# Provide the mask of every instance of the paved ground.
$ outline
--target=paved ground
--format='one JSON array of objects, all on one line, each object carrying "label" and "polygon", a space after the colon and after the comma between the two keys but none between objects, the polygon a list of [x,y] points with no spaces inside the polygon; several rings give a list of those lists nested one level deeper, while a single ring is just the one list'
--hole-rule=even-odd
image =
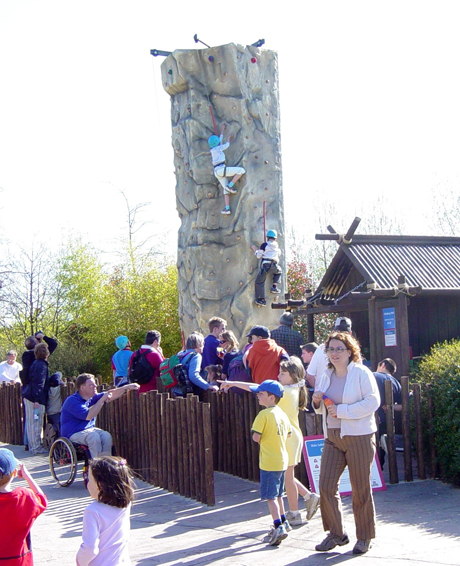
[{"label": "paved ground", "polygon": [[[351,552],[355,539],[350,497],[344,498],[344,507],[351,544],[331,553],[317,553],[314,548],[324,535],[319,514],[309,524],[296,528],[279,547],[269,547],[261,542],[270,524],[266,504],[258,500],[258,485],[223,474],[216,474],[216,506],[211,508],[140,482],[133,511],[130,550],[133,565],[203,565],[214,564],[245,566],[273,565],[307,566],[326,565],[331,566],[353,560],[369,565],[420,566],[437,565],[448,566],[460,564],[460,490],[432,480],[388,486],[388,490],[374,494],[378,520],[378,534],[372,549],[365,556],[353,556]],[[8,446],[29,468],[48,497],[49,508],[36,522],[32,532],[36,565],[59,566],[75,564],[75,555],[79,546],[83,511],[90,501],[81,479],[81,473],[70,488],[57,487],[51,477],[46,456],[31,456],[20,447]]]}]

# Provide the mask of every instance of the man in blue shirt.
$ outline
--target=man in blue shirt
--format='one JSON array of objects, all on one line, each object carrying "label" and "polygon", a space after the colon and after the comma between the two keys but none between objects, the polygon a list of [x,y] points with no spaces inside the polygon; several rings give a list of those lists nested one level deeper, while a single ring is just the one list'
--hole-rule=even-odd
[{"label": "man in blue shirt", "polygon": [[136,383],[129,384],[103,393],[97,393],[97,386],[93,375],[85,373],[78,376],[76,380],[76,393],[68,397],[63,404],[61,414],[61,435],[76,443],[85,444],[89,449],[92,458],[102,455],[111,455],[112,447],[112,437],[109,433],[95,427],[96,418],[105,403],[111,402],[120,397],[128,390],[137,390],[140,386]]}]

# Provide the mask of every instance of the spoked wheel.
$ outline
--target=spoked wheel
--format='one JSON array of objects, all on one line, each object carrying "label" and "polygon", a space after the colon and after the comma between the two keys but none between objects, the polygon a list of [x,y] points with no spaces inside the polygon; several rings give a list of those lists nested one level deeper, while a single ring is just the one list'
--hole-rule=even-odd
[{"label": "spoked wheel", "polygon": [[77,458],[76,451],[71,441],[66,438],[60,437],[52,444],[49,455],[50,470],[53,477],[58,482],[60,486],[65,487],[70,486],[73,482],[76,476],[77,470]]}]

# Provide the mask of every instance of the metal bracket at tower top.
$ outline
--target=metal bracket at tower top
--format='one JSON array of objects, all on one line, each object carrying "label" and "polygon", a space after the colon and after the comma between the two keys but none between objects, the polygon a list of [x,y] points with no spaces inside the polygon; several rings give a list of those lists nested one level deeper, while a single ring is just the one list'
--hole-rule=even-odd
[{"label": "metal bracket at tower top", "polygon": [[159,56],[159,55],[167,57],[167,56],[171,55],[172,52],[164,51],[155,49],[151,49],[150,52],[151,55],[155,57]]}]

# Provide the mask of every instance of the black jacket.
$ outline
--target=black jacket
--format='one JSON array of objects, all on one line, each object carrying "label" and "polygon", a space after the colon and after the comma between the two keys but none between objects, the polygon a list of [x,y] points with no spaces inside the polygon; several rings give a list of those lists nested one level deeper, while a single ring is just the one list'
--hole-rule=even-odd
[{"label": "black jacket", "polygon": [[[23,370],[20,371],[20,378],[23,386],[27,386],[30,380],[29,375],[30,369],[32,365],[35,361],[35,356],[33,348],[32,350],[26,350],[22,355],[22,362]],[[48,347],[50,355],[54,352],[57,346],[57,341],[46,336],[45,335],[44,340]]]}]

